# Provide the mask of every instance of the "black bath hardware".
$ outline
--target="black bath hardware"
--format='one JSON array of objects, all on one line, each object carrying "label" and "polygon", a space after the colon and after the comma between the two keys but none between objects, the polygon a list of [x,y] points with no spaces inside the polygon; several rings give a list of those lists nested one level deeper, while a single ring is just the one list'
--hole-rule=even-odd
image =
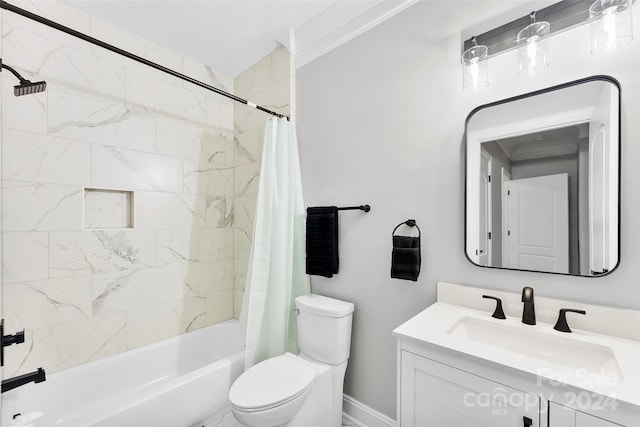
[{"label": "black bath hardware", "polygon": [[561,332],[571,333],[572,332],[568,325],[566,318],[566,313],[571,312],[580,314],[584,315],[587,313],[583,310],[571,309],[564,308],[559,310],[559,316],[555,325],[554,329]]},{"label": "black bath hardware", "polygon": [[531,427],[533,424],[533,422],[531,418],[524,416],[523,417],[523,427]]},{"label": "black bath hardware", "polygon": [[[421,231],[414,219],[408,219],[395,227],[392,233],[392,249],[391,272],[391,278],[415,281],[418,279],[421,267],[421,245],[420,241]],[[416,228],[418,232],[418,237],[406,236],[396,236],[395,232],[403,225]]]},{"label": "black bath hardware", "polygon": [[337,209],[338,211],[345,210],[361,210],[365,212],[369,212],[371,209],[370,205],[366,204],[368,205],[353,206],[349,207],[338,207]]},{"label": "black bath hardware", "polygon": [[506,317],[503,311],[502,302],[500,298],[495,297],[487,295],[482,295],[482,298],[491,299],[495,300],[496,302],[496,306],[493,314],[492,315],[493,318],[500,319],[506,319]]},{"label": "black bath hardware", "polygon": [[22,77],[16,70],[9,66],[3,63],[0,57],[0,70],[5,69],[12,73],[21,83],[18,85],[14,86],[14,96],[19,96],[41,92],[45,91],[47,85],[45,81],[33,82]]},{"label": "black bath hardware", "polygon": [[136,55],[130,52],[117,47],[48,19],[13,5],[1,0],[0,3],[0,9],[4,9],[57,30],[93,44],[120,55],[170,75],[226,97],[277,117],[286,117],[289,121],[289,117],[262,107],[237,96],[217,88],[158,64]]},{"label": "black bath hardware", "polygon": [[38,368],[38,370],[33,372],[21,375],[11,378],[2,381],[1,386],[1,393],[4,393],[13,389],[29,383],[31,382],[38,383],[45,381],[46,379],[45,371],[41,368]]},{"label": "black bath hardware", "polygon": [[318,206],[306,208],[306,255],[305,259],[306,263],[306,273],[312,275],[317,275],[330,278],[339,273],[339,223],[338,208],[335,206]]},{"label": "black bath hardware", "polygon": [[4,319],[0,319],[0,336],[2,341],[0,347],[0,366],[4,366],[4,347],[9,346],[13,344],[19,344],[25,342],[24,333],[24,329],[18,332],[13,335],[4,335]]},{"label": "black bath hardware", "polygon": [[523,310],[522,323],[530,325],[535,325],[536,323],[534,301],[534,290],[530,287],[524,287],[522,293]]},{"label": "black bath hardware", "polygon": [[394,229],[392,233],[392,235],[394,235],[398,228],[403,225],[406,225],[410,227],[416,227],[418,231],[419,235],[420,234],[420,230],[416,223],[415,219],[409,219],[397,225]]}]

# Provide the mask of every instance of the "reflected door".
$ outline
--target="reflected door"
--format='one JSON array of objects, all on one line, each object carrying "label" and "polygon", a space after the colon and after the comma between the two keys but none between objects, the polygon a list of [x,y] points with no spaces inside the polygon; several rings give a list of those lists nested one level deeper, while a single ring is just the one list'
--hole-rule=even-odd
[{"label": "reflected door", "polygon": [[569,241],[568,174],[559,174],[530,178],[513,180],[505,182],[507,198],[506,205],[508,210],[502,214],[507,218],[506,224],[507,228],[504,232],[507,237],[506,260],[508,264],[503,267],[519,269],[552,272],[569,274]]},{"label": "reflected door", "polygon": [[491,161],[491,156],[483,149],[481,155],[480,182],[479,236],[479,242],[478,255],[479,265],[484,266],[491,265],[491,220],[492,216],[491,211],[491,185],[490,181]]}]

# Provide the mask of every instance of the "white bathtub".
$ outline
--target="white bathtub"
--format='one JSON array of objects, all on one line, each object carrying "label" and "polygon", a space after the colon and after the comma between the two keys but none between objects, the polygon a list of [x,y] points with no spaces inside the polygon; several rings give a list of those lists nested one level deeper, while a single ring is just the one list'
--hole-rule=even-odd
[{"label": "white bathtub", "polygon": [[44,414],[32,423],[33,427],[70,426],[141,427],[179,427],[202,426],[229,410],[228,391],[233,382],[244,370],[243,334],[237,321],[231,320],[172,338],[164,341],[49,375],[44,383],[26,385],[3,394],[2,427],[11,427],[14,414],[20,413],[24,416],[36,412]]}]

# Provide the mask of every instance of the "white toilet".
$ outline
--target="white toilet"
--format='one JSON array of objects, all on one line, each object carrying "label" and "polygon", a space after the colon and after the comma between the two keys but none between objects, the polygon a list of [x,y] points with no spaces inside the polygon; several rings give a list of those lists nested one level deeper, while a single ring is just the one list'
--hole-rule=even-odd
[{"label": "white toilet", "polygon": [[253,427],[298,426],[311,427],[341,427],[344,376],[350,352],[353,304],[319,295],[310,294],[297,297],[295,303],[298,311],[297,322],[297,335],[300,354],[296,355],[289,353],[269,359],[255,365],[242,374],[234,383],[229,392],[233,415],[240,423]]}]

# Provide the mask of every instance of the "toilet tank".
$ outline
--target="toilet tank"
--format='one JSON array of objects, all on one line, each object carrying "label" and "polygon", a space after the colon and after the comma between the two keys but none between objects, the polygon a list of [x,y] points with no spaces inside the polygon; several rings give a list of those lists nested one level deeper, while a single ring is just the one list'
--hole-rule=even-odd
[{"label": "toilet tank", "polygon": [[337,365],[348,360],[350,353],[350,348],[352,321],[352,314],[355,306],[351,303],[323,296],[312,294],[296,297],[295,303],[298,310],[297,319],[297,329],[298,345],[300,352],[320,362]]}]

